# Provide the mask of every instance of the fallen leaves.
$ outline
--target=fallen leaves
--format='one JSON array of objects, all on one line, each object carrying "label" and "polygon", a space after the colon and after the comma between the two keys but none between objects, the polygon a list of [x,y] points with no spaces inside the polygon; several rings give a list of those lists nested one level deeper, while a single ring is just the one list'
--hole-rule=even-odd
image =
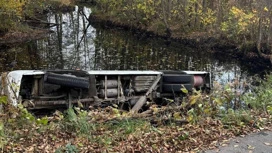
[{"label": "fallen leaves", "polygon": [[[99,109],[87,112],[75,109],[77,115],[70,112],[72,116],[69,121],[66,115],[58,111],[51,116],[33,120],[22,120],[19,115],[11,121],[4,124],[5,133],[8,133],[9,137],[5,137],[6,142],[3,148],[5,152],[49,152],[73,150],[81,152],[170,152],[197,152],[208,149],[215,149],[221,146],[225,146],[229,145],[229,139],[237,135],[245,135],[250,132],[258,130],[253,126],[247,126],[229,125],[227,129],[219,119],[208,117],[202,117],[197,124],[192,124],[188,123],[178,124],[175,120],[181,120],[187,116],[176,108],[171,109],[162,107],[162,108],[155,107],[143,117],[142,114],[135,114],[109,107],[104,109]],[[248,145],[249,152],[256,147]],[[264,144],[270,146],[271,142],[264,142]],[[71,123],[79,125],[74,125],[70,129]],[[234,147],[240,147],[237,143]],[[22,123],[22,121],[28,121]],[[84,131],[81,131],[82,127]]]},{"label": "fallen leaves", "polygon": [[247,147],[249,150],[254,150],[255,148],[255,147],[248,144]]},{"label": "fallen leaves", "polygon": [[264,142],[264,144],[268,146],[272,146],[272,143]]}]

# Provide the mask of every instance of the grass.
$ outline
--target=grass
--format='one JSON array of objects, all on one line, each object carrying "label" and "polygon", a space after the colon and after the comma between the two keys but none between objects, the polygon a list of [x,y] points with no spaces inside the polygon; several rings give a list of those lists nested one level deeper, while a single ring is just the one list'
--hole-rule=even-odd
[{"label": "grass", "polygon": [[[65,116],[65,117],[62,123],[63,130],[65,131],[72,132],[76,132],[76,134],[83,135],[87,135],[91,133],[91,131],[95,129],[95,125],[92,124],[88,122],[89,118],[89,117],[87,114],[87,112],[79,109],[75,109],[70,108],[66,111]],[[74,111],[76,110],[76,112]]]},{"label": "grass", "polygon": [[126,120],[117,121],[109,123],[108,123],[107,127],[108,125],[109,130],[113,130],[116,133],[120,133],[122,135],[128,135],[137,131],[138,130],[143,130],[148,127],[149,127],[149,126],[148,122],[140,119],[124,119]]}]

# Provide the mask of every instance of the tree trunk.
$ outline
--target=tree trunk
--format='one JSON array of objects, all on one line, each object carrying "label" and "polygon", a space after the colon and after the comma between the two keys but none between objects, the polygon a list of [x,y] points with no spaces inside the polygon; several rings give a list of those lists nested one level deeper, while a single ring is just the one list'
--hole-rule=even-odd
[{"label": "tree trunk", "polygon": [[167,37],[171,37],[171,32],[168,22],[168,14],[167,16],[168,12],[166,12],[165,5],[166,5],[164,0],[162,0],[161,7],[162,7],[163,15],[163,19],[166,29],[166,35]]},{"label": "tree trunk", "polygon": [[62,52],[62,31],[63,33],[62,28],[62,14],[60,13],[61,14],[57,14],[55,15],[55,19],[57,26],[57,33],[58,45],[58,49],[60,61],[60,65],[58,65],[58,68],[62,69],[64,65],[63,57]]},{"label": "tree trunk", "polygon": [[257,45],[257,50],[260,57],[262,55],[261,48],[262,36],[263,38],[262,31],[262,16],[259,20],[258,36]]},{"label": "tree trunk", "polygon": [[[182,10],[183,14],[183,23],[184,21],[183,25],[186,26],[188,25],[188,15],[186,10],[187,6],[187,2],[188,4],[187,0],[183,0],[183,6]],[[184,27],[183,27],[184,29],[186,28]]]},{"label": "tree trunk", "polygon": [[194,22],[195,29],[199,29],[198,22],[198,5],[196,1],[194,5],[196,6],[194,6],[195,18],[194,20],[195,24]]},{"label": "tree trunk", "polygon": [[215,31],[219,31],[219,29],[218,28],[220,27],[222,20],[223,14],[222,10],[223,11],[222,9],[221,0],[216,1],[218,2],[217,5],[217,30]]}]

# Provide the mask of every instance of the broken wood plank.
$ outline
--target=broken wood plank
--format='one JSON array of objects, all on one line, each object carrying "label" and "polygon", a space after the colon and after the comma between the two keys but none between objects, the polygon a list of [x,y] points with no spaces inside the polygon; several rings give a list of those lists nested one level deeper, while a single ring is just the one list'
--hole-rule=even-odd
[{"label": "broken wood plank", "polygon": [[131,112],[135,113],[139,113],[138,112],[146,102],[147,100],[147,96],[154,90],[156,86],[159,82],[161,78],[161,75],[159,74],[156,79],[153,83],[151,87],[149,89],[145,94],[146,95],[141,96],[140,98],[133,107],[131,111]]}]

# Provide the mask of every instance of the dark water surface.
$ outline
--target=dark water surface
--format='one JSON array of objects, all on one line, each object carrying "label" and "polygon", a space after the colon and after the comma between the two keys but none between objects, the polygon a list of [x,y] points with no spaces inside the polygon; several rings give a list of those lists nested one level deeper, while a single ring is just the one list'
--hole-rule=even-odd
[{"label": "dark water surface", "polygon": [[171,42],[158,38],[149,38],[142,35],[116,29],[103,29],[98,27],[94,28],[88,21],[88,17],[91,13],[91,9],[84,7],[75,7],[74,11],[66,13],[49,13],[45,19],[47,22],[59,24],[51,27],[52,33],[48,34],[47,38],[26,43],[22,45],[16,45],[7,49],[2,49],[0,63],[0,71],[5,71],[15,69],[72,69],[95,70],[190,70],[211,71],[213,80],[224,83],[237,79],[240,81],[245,81],[255,72],[237,59],[229,58],[224,55],[215,55],[204,49],[196,47],[192,48],[177,42]]}]

